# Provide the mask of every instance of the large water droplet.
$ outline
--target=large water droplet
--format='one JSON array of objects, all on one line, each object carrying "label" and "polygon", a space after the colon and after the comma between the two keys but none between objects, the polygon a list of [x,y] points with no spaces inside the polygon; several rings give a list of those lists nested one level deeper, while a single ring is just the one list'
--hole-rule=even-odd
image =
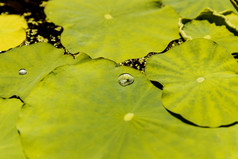
[{"label": "large water droplet", "polygon": [[118,78],[118,81],[121,86],[127,86],[133,83],[134,81],[134,77],[131,75],[127,73],[123,73],[125,74],[121,74]]},{"label": "large water droplet", "polygon": [[27,71],[24,69],[20,69],[19,71],[19,75],[23,75],[27,74]]}]

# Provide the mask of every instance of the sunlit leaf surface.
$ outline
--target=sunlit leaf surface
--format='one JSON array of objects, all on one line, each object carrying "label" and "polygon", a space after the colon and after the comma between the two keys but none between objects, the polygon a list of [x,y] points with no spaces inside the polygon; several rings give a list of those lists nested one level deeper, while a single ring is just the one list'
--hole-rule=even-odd
[{"label": "sunlit leaf surface", "polygon": [[161,6],[161,2],[153,0],[119,0],[121,1],[103,0],[100,1],[96,0],[71,0],[67,1],[63,0],[53,0],[48,2],[45,11],[49,19],[59,25],[63,26],[64,30],[61,37],[63,45],[70,51],[74,53],[80,51],[87,53],[92,57],[105,57],[113,60],[119,62],[129,59],[145,56],[148,52],[155,51],[163,51],[170,41],[179,38],[177,25],[179,16],[170,6]]},{"label": "sunlit leaf surface", "polygon": [[217,11],[217,12],[221,12],[227,10],[232,10],[236,12],[236,9],[235,9],[230,1],[231,0],[163,0],[163,3],[168,4],[174,7],[174,9],[178,12],[180,16],[188,18],[193,18],[197,16],[202,10],[206,8],[210,8]]},{"label": "sunlit leaf surface", "polygon": [[77,65],[64,66],[55,70],[42,81],[37,86],[25,100],[26,104],[24,107],[19,120],[18,127],[20,131],[25,152],[29,158],[46,159],[44,158],[60,159],[64,159],[68,158],[73,159],[126,159],[189,158],[218,159],[230,158],[234,159],[238,157],[237,146],[237,126],[229,128],[211,129],[205,129],[187,125],[170,115],[164,108],[161,103],[161,91],[155,87],[139,72],[129,68],[116,66],[113,62],[106,60],[92,60],[92,61]]},{"label": "sunlit leaf surface", "polygon": [[195,39],[173,48],[164,54],[155,55],[148,59],[145,71],[150,80],[158,81],[164,86],[162,98],[162,102],[165,107],[171,111],[180,114],[188,120],[198,125],[214,127],[231,124],[238,121],[238,105],[236,101],[238,92],[238,66],[237,62],[226,49],[209,40],[203,39]]},{"label": "sunlit leaf surface", "polygon": [[29,94],[33,87],[49,73],[57,67],[67,64],[75,63],[76,62],[88,58],[85,54],[80,55],[75,61],[72,56],[68,55],[64,55],[64,49],[57,49],[51,45],[46,43],[39,43],[30,46],[26,46],[19,48],[13,49],[7,52],[0,55],[0,90],[1,88],[0,95],[2,97],[10,97],[14,95],[20,96],[22,99]]},{"label": "sunlit leaf surface", "polygon": [[3,159],[26,159],[24,155],[22,147],[20,142],[20,138],[16,128],[16,121],[22,105],[21,101],[16,99],[11,99],[9,100],[0,98],[0,158]]},{"label": "sunlit leaf surface", "polygon": [[11,48],[13,48],[19,45],[25,40],[26,36],[25,29],[27,28],[27,24],[23,17],[22,17],[18,15],[11,15],[1,14],[0,17],[0,51],[5,51]]},{"label": "sunlit leaf surface", "polygon": [[234,29],[235,27],[238,32],[238,14],[234,12],[226,12],[224,13],[223,13],[227,19],[228,24],[234,27]]},{"label": "sunlit leaf surface", "polygon": [[216,42],[227,49],[228,51],[232,53],[234,52],[238,52],[238,36],[236,36],[228,30],[227,29],[225,26],[216,26],[213,22],[212,24],[205,20],[200,21],[198,20],[192,20],[192,21],[185,24],[180,31],[181,31],[182,36],[186,39],[191,39],[202,38],[209,39]]}]

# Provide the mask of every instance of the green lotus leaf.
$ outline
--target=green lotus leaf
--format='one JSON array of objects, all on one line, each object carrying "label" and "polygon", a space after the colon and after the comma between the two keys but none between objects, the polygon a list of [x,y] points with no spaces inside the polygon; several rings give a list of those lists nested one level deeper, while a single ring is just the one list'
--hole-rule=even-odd
[{"label": "green lotus leaf", "polygon": [[116,66],[116,64],[107,60],[102,59],[100,60],[94,60],[82,64],[59,67],[55,70],[37,85],[37,86],[25,100],[26,104],[21,113],[18,124],[24,149],[28,157],[42,159],[49,158],[56,159],[64,159],[68,158],[73,159],[112,159],[116,158],[121,159],[129,159],[186,158],[220,159],[229,158],[238,158],[237,145],[237,126],[225,129],[204,129],[191,126],[181,122],[169,114],[163,107],[161,103],[161,91],[152,85],[143,74],[130,68]]},{"label": "green lotus leaf", "polygon": [[227,23],[232,27],[236,28],[237,32],[238,30],[238,15],[236,13],[232,12],[226,12],[222,14],[225,15],[226,19],[227,19]]},{"label": "green lotus leaf", "polygon": [[171,111],[180,114],[188,120],[198,125],[204,126],[215,127],[222,125],[228,125],[237,121],[238,121],[238,105],[236,101],[238,90],[238,65],[235,59],[228,53],[226,49],[215,43],[209,40],[203,39],[196,39],[184,43],[184,44],[174,47],[164,54],[155,55],[148,59],[145,71],[150,80],[157,81],[161,83],[164,87],[163,91],[162,102],[165,107]]},{"label": "green lotus leaf", "polygon": [[74,60],[72,56],[64,55],[64,49],[57,49],[51,45],[46,43],[39,43],[29,46],[25,46],[18,48],[13,49],[3,54],[0,54],[0,96],[6,98],[10,97],[14,95],[20,96],[22,99],[29,94],[33,87],[49,73],[57,67],[67,64],[74,63],[78,62],[87,58],[86,54],[82,54],[78,56],[77,60]]},{"label": "green lotus leaf", "polygon": [[3,159],[26,159],[24,155],[22,147],[20,142],[20,138],[17,132],[16,126],[16,122],[22,105],[21,101],[17,99],[11,99],[9,100],[0,98],[0,158]]},{"label": "green lotus leaf", "polygon": [[238,45],[237,47],[238,41],[238,37],[236,36],[228,30],[227,29],[225,26],[216,26],[213,22],[212,24],[205,20],[199,21],[201,20],[192,20],[184,25],[180,31],[181,31],[181,35],[186,39],[190,39],[202,38],[209,39],[216,42],[224,47],[230,52],[237,52],[238,50]]},{"label": "green lotus leaf", "polygon": [[178,12],[180,16],[188,18],[193,18],[197,16],[202,10],[206,8],[210,8],[217,11],[217,12],[221,12],[230,9],[228,10],[236,11],[232,4],[229,0],[191,0],[163,0],[163,3],[166,4],[170,5]]},{"label": "green lotus leaf", "polygon": [[[235,13],[234,12],[229,10],[222,12],[218,13],[217,11],[207,8],[200,12],[198,16],[193,19],[185,18],[180,18],[179,25],[180,29],[182,27],[189,22],[191,22],[193,20],[206,20],[210,22],[210,23],[214,23],[218,26],[226,26],[227,29],[232,33],[237,36],[238,34],[237,26],[235,26]],[[232,17],[228,17],[232,15]],[[233,22],[234,24],[232,24]]]},{"label": "green lotus leaf", "polygon": [[121,0],[117,2],[106,0],[97,1],[99,0],[71,0],[67,1],[63,0],[53,0],[49,1],[45,9],[46,14],[49,19],[59,25],[63,26],[64,30],[61,37],[62,44],[72,53],[80,51],[87,53],[93,58],[100,57],[105,57],[113,60],[119,62],[129,59],[145,56],[148,52],[155,51],[160,51],[164,50],[168,43],[172,40],[179,38],[177,25],[179,16],[171,7],[167,6],[161,8],[159,1],[149,0],[129,0]]},{"label": "green lotus leaf", "polygon": [[26,34],[25,29],[27,28],[27,24],[23,17],[22,17],[18,15],[11,15],[1,14],[0,17],[0,51],[5,51],[11,48],[13,48],[21,44],[26,38]]}]

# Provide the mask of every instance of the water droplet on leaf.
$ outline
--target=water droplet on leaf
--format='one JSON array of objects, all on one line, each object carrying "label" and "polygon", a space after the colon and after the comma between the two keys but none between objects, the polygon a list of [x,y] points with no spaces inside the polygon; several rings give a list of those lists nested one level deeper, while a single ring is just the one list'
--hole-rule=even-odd
[{"label": "water droplet on leaf", "polygon": [[118,81],[121,86],[127,86],[133,83],[134,81],[134,77],[131,75],[127,73],[123,73],[125,74],[121,74],[118,78]]},{"label": "water droplet on leaf", "polygon": [[23,75],[27,74],[27,71],[24,69],[20,69],[19,71],[19,75]]}]

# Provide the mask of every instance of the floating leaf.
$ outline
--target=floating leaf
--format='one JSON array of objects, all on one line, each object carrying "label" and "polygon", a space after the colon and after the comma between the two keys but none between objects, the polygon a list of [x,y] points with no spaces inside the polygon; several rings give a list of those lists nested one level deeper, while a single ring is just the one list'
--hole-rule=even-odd
[{"label": "floating leaf", "polygon": [[16,48],[9,51],[3,54],[0,54],[0,90],[1,88],[0,96],[7,98],[15,95],[19,96],[23,98],[28,95],[28,94],[37,83],[41,80],[49,73],[57,67],[67,64],[74,63],[87,58],[86,54],[81,54],[75,61],[72,56],[64,55],[64,49],[57,49],[51,45],[46,43],[39,43],[29,46],[24,46],[20,48]]},{"label": "floating leaf", "polygon": [[206,8],[210,8],[219,12],[221,12],[229,9],[230,10],[236,11],[229,0],[163,0],[163,3],[170,5],[178,12],[180,16],[188,18],[193,18],[197,16],[202,10]]},{"label": "floating leaf", "polygon": [[[237,145],[238,147],[237,127],[216,129],[203,129],[184,124],[172,116],[162,107],[161,100],[161,91],[155,87],[139,72],[129,68],[116,66],[113,62],[106,60],[92,60],[92,61],[77,65],[64,66],[55,70],[42,81],[37,86],[26,99],[26,104],[23,109],[18,123],[18,127],[20,131],[25,152],[29,158],[46,159],[44,158],[61,159],[69,158],[72,159],[112,159],[117,158],[121,159],[170,158],[196,158],[213,159],[238,158]],[[126,73],[135,79],[132,84],[125,86],[119,85],[120,76]]]},{"label": "floating leaf", "polygon": [[230,52],[238,52],[238,37],[236,36],[228,30],[227,29],[225,26],[216,26],[213,22],[212,24],[205,20],[200,21],[198,20],[193,20],[189,22],[182,26],[181,31],[180,29],[182,36],[186,39],[191,39],[202,38],[209,39],[216,42],[224,47]]},{"label": "floating leaf", "polygon": [[162,7],[159,1],[149,0],[124,0],[117,1],[101,0],[102,1],[94,0],[89,1],[85,0],[71,0],[67,1],[63,0],[53,0],[48,2],[45,11],[49,19],[59,25],[63,26],[64,30],[61,37],[62,44],[71,52],[75,52],[82,51],[94,58],[99,57],[106,57],[118,62],[121,62],[128,59],[145,56],[148,52],[155,51],[160,51],[164,50],[168,43],[172,40],[179,38],[177,26],[178,20],[178,16],[172,8],[168,6]]},{"label": "floating leaf", "polygon": [[237,32],[238,30],[238,15],[235,13],[230,11],[228,12],[229,11],[223,13],[223,14],[226,18],[228,24],[232,27],[236,28]]},{"label": "floating leaf", "polygon": [[25,158],[22,147],[20,142],[20,138],[16,128],[16,121],[22,105],[21,101],[16,99],[11,99],[9,100],[0,98],[0,158],[3,159],[25,159]]},{"label": "floating leaf", "polygon": [[11,15],[1,14],[0,17],[0,51],[5,51],[11,48],[13,48],[19,45],[25,40],[26,36],[25,29],[27,28],[27,24],[23,17],[22,17],[18,15]]},{"label": "floating leaf", "polygon": [[183,117],[192,122],[199,125],[204,126],[216,127],[222,125],[227,125],[238,121],[238,105],[236,101],[238,92],[238,65],[235,59],[228,53],[226,49],[209,40],[203,39],[195,39],[173,48],[164,54],[155,55],[148,59],[145,71],[150,80],[157,81],[161,83],[164,87],[163,91],[162,102],[165,107],[171,111],[182,115]]},{"label": "floating leaf", "polygon": [[216,26],[226,26],[227,30],[228,30],[232,33],[237,36],[238,35],[238,31],[235,25],[230,22],[234,20],[229,21],[229,17],[225,17],[235,12],[229,10],[219,13],[217,11],[207,8],[200,12],[198,16],[193,19],[185,18],[180,18],[179,25],[180,29],[184,25],[194,20],[206,20],[212,23],[216,24]]}]

